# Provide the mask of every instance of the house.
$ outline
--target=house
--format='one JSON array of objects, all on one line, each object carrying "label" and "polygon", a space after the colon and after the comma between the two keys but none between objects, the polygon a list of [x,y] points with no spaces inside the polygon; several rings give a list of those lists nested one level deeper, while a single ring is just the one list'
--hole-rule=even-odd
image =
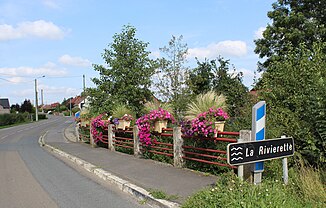
[{"label": "house", "polygon": [[82,110],[86,110],[84,109],[86,108],[89,106],[89,102],[87,98],[87,97],[80,96],[76,96],[76,97],[71,99],[71,102],[73,107],[77,107]]},{"label": "house", "polygon": [[0,114],[5,114],[10,113],[10,108],[9,99],[7,98],[0,98]]}]

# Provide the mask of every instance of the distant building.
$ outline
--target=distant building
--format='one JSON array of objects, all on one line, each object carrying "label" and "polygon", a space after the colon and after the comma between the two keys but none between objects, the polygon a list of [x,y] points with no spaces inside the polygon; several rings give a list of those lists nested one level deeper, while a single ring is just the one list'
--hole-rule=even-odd
[{"label": "distant building", "polygon": [[0,114],[5,114],[10,113],[10,108],[9,99],[7,98],[0,98]]}]

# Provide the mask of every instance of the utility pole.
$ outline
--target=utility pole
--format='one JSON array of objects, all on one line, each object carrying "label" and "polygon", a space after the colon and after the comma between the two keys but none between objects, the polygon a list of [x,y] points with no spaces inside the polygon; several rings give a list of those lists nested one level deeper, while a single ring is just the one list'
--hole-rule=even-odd
[{"label": "utility pole", "polygon": [[43,107],[44,103],[44,98],[43,95],[44,97],[43,90],[43,89],[41,89],[41,104]]},{"label": "utility pole", "polygon": [[38,121],[38,99],[37,84],[37,79],[35,79],[35,121]]},{"label": "utility pole", "polygon": [[71,100],[72,100],[72,96],[69,100],[70,102],[70,118],[72,114],[72,108],[71,110],[72,105]]},{"label": "utility pole", "polygon": [[84,93],[86,88],[85,81],[85,75],[83,75],[83,91]]},{"label": "utility pole", "polygon": [[[38,99],[37,84],[37,78],[35,78],[35,121],[38,121]],[[44,75],[41,77],[37,77],[39,78],[43,78],[46,76]],[[43,101],[42,102],[43,104]]]}]

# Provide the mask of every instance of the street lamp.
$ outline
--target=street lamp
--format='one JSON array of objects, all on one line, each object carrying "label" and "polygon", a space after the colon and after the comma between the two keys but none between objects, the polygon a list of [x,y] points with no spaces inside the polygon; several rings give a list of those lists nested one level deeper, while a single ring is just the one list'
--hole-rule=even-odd
[{"label": "street lamp", "polygon": [[43,76],[35,78],[35,121],[38,121],[38,99],[37,84],[37,80],[38,78],[42,78],[46,76],[44,74]]}]

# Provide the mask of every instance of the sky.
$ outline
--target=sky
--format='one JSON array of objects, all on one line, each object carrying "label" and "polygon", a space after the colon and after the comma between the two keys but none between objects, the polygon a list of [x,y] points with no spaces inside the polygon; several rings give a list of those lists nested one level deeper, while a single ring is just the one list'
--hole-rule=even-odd
[{"label": "sky", "polygon": [[133,0],[0,0],[0,98],[9,98],[10,104],[21,103],[26,99],[35,102],[35,80],[37,80],[37,88],[40,96],[42,89],[44,105],[56,102],[62,102],[64,98],[74,97],[83,91],[83,74],[86,78],[86,87],[95,87],[90,78],[100,76],[93,68],[91,64],[105,64],[101,54],[113,40],[113,35],[121,32],[123,25],[133,25],[137,30],[136,37],[142,41],[150,43],[147,50],[151,52],[151,58],[157,58],[163,56],[158,49],[167,45],[172,36],[178,36],[183,35],[183,41],[188,45],[188,54],[187,58],[189,67],[196,67],[195,57],[202,61],[206,58],[211,60],[221,56],[230,61],[238,71],[244,74],[243,83],[250,89],[252,85],[259,58],[254,52],[255,45],[254,40],[261,37],[264,29],[270,21],[266,13],[272,10],[272,4],[275,0]]}]

